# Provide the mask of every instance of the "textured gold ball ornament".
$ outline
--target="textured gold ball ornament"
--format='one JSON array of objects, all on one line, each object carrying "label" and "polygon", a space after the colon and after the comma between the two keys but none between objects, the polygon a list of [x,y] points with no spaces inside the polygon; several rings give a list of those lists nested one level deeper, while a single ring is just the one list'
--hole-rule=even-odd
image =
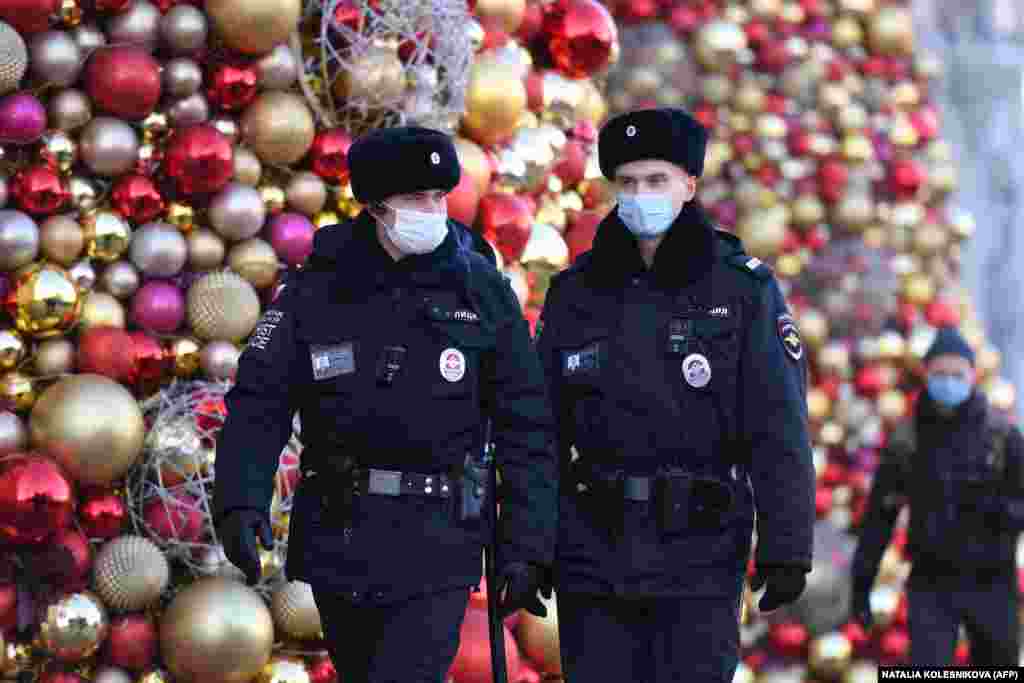
[{"label": "textured gold ball ornament", "polygon": [[897,57],[909,57],[913,55],[914,47],[914,34],[913,19],[909,8],[899,5],[887,5],[868,18],[868,42],[871,49],[881,55]]},{"label": "textured gold ball ornament", "polygon": [[253,679],[269,661],[274,638],[272,617],[261,597],[253,590],[238,582],[218,577],[198,579],[178,593],[160,619],[160,648],[168,668],[173,676],[182,683],[239,683]]},{"label": "textured gold ball ornament", "polygon": [[747,47],[747,40],[746,35],[739,24],[721,20],[716,20],[708,23],[700,29],[696,41],[696,57],[705,68],[712,71],[724,71],[734,63],[739,52]]},{"label": "textured gold ball ornament", "polygon": [[4,95],[16,90],[25,74],[28,63],[28,52],[27,47],[19,32],[10,25],[4,22],[0,22],[0,95]]},{"label": "textured gold ball ornament", "polygon": [[91,656],[99,649],[109,630],[109,619],[104,605],[96,595],[86,591],[67,594],[55,600],[46,606],[39,624],[39,640],[44,650],[59,660],[65,662],[78,662]]},{"label": "textured gold ball ornament", "polygon": [[241,276],[229,271],[218,271],[205,275],[190,287],[187,297],[189,323],[196,335],[205,341],[216,340],[238,342],[251,333],[260,316],[260,304],[258,296],[252,285]]},{"label": "textured gold ball ornament", "polygon": [[278,45],[284,43],[297,27],[301,14],[301,0],[209,0],[205,5],[205,9],[213,21],[216,32],[230,48],[248,55],[264,55],[269,53]]},{"label": "textured gold ball ornament", "polygon": [[[82,374],[65,377],[45,390],[32,409],[29,426],[33,445],[50,453],[79,483],[87,485],[107,484],[123,476],[139,457],[143,445],[145,426],[138,403],[129,391],[119,383],[100,375]],[[96,406],[103,406],[103,411],[97,411]]]},{"label": "textured gold ball ornament", "polygon": [[276,625],[291,638],[303,640],[316,638],[322,636],[322,625],[318,609],[315,603],[311,586],[305,582],[291,581],[280,586],[272,597],[271,610]]},{"label": "textured gold ball ornament", "polygon": [[312,114],[306,102],[297,95],[281,91],[269,91],[262,93],[246,110],[241,121],[241,131],[247,145],[264,164],[290,165],[302,158],[310,148],[315,134],[315,126]]},{"label": "textured gold ball ornament", "polygon": [[0,410],[7,410],[17,413],[22,413],[30,410],[36,400],[36,393],[32,378],[21,372],[13,371],[0,375]]},{"label": "textured gold ball ornament", "polygon": [[19,332],[35,339],[42,339],[62,335],[78,321],[82,306],[82,298],[68,271],[57,265],[37,261],[15,272],[12,293],[7,302],[7,312],[14,320],[16,328]]},{"label": "textured gold ball ornament", "polygon": [[135,611],[144,609],[154,604],[168,585],[170,574],[168,561],[160,549],[152,542],[140,536],[124,535],[110,541],[103,546],[96,558],[94,566],[94,586],[96,591],[114,611]]}]

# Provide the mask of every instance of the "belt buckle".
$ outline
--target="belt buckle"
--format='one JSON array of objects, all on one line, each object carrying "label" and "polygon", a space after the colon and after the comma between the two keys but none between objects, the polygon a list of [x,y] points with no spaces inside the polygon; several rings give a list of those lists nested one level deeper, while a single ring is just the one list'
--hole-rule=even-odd
[{"label": "belt buckle", "polygon": [[370,469],[369,474],[369,482],[368,487],[370,492],[378,495],[397,496],[401,495],[402,473],[398,471],[390,471]]}]

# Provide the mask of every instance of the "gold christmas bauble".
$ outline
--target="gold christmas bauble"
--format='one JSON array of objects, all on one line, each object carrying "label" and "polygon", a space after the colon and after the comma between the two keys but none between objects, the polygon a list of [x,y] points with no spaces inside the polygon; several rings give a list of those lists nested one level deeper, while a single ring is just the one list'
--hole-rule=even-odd
[{"label": "gold christmas bauble", "polygon": [[695,52],[697,58],[704,67],[712,71],[725,71],[734,63],[739,53],[747,47],[747,37],[739,24],[722,20],[715,20],[704,25],[699,31],[696,39]]},{"label": "gold christmas bauble", "polygon": [[95,291],[90,291],[85,295],[79,329],[84,330],[98,326],[109,326],[121,328],[126,327],[126,315],[124,307],[118,299],[107,293]]},{"label": "gold christmas bauble", "polygon": [[842,677],[842,683],[876,683],[879,677],[877,664],[871,661],[864,660],[854,662],[844,673]]},{"label": "gold christmas bauble", "polygon": [[29,423],[33,445],[53,455],[79,483],[86,485],[107,484],[123,476],[139,457],[142,449],[145,427],[139,404],[128,390],[113,380],[94,374],[81,374],[65,377],[46,389],[33,407]]},{"label": "gold christmas bauble", "polygon": [[538,617],[523,610],[516,630],[517,640],[524,653],[543,675],[558,677],[562,676],[558,625],[557,598],[553,596],[550,600],[542,599],[547,609],[547,617]]},{"label": "gold christmas bauble", "polygon": [[188,319],[194,333],[204,341],[216,340],[238,342],[250,334],[258,321],[260,314],[260,303],[258,295],[252,285],[240,275],[227,271],[215,271],[205,275],[190,287],[187,296]]},{"label": "gold christmas bauble", "polygon": [[62,335],[78,321],[82,310],[82,298],[68,271],[58,265],[37,261],[14,272],[12,287],[6,302],[7,313],[13,318],[17,331],[32,338],[41,339]]},{"label": "gold christmas bauble", "polygon": [[494,27],[510,35],[515,33],[522,23],[526,9],[526,0],[477,0],[473,9],[474,16],[486,27]]},{"label": "gold christmas bauble", "polygon": [[27,412],[36,402],[36,392],[32,378],[22,372],[13,371],[0,375],[0,410],[7,410],[17,413]]},{"label": "gold christmas bauble", "polygon": [[816,422],[820,422],[828,418],[831,412],[831,400],[826,392],[813,386],[808,392],[807,397],[808,414],[811,419]]},{"label": "gold christmas bauble", "polygon": [[473,62],[470,72],[469,82],[465,97],[465,113],[462,119],[462,124],[466,134],[476,142],[483,145],[493,145],[509,139],[519,126],[521,116],[526,109],[527,95],[524,83],[517,68],[493,59],[480,59]]},{"label": "gold christmas bauble", "polygon": [[26,71],[28,64],[28,51],[24,40],[18,31],[8,23],[0,22],[0,95],[5,95],[17,89]]},{"label": "gold christmas bauble", "polygon": [[191,232],[187,238],[188,258],[191,268],[196,271],[206,271],[219,267],[224,261],[226,249],[224,239],[211,229],[201,228]]},{"label": "gold christmas bauble", "polygon": [[741,217],[737,225],[737,233],[750,254],[764,260],[774,259],[780,253],[787,234],[787,225],[789,217],[789,211],[782,204],[762,209],[750,211]]},{"label": "gold christmas bauble", "polygon": [[809,348],[814,349],[820,348],[828,339],[829,329],[828,319],[820,310],[812,308],[806,308],[799,314],[799,328],[804,342]]},{"label": "gold christmas bauble", "polygon": [[269,661],[274,639],[274,630],[271,614],[260,595],[242,583],[219,577],[198,579],[178,593],[160,619],[160,649],[170,673],[181,683],[241,683],[255,678]]},{"label": "gold christmas bauble", "polygon": [[109,619],[104,605],[97,596],[87,591],[67,594],[49,603],[45,608],[39,626],[39,641],[44,650],[62,662],[79,662],[91,656],[98,651],[109,630]]},{"label": "gold christmas bauble", "polygon": [[352,57],[352,65],[339,72],[333,85],[333,94],[340,101],[351,104],[358,103],[363,106],[374,108],[391,106],[400,100],[406,88],[405,69],[394,47],[382,45],[371,45],[365,53]]},{"label": "gold christmas bauble", "polygon": [[853,653],[852,645],[849,639],[843,634],[839,632],[830,632],[817,637],[811,642],[808,660],[811,671],[817,675],[827,680],[838,678],[847,668]]},{"label": "gold christmas bauble", "polygon": [[197,373],[200,366],[201,350],[202,346],[199,341],[191,337],[181,337],[170,342],[168,349],[168,355],[171,359],[173,364],[173,372],[176,377],[182,379],[191,377]]},{"label": "gold christmas bauble", "polygon": [[253,679],[252,683],[310,683],[311,675],[304,661],[296,657],[275,655],[262,668],[257,676]]},{"label": "gold christmas bauble", "polygon": [[297,28],[302,8],[301,0],[207,0],[205,10],[211,19],[216,32],[230,48],[248,55],[264,55],[269,53],[277,46],[285,42]]},{"label": "gold christmas bauble", "polygon": [[897,389],[890,389],[882,393],[877,400],[877,409],[880,416],[888,422],[892,423],[901,420],[906,413],[907,407],[907,397],[903,392]]},{"label": "gold christmas bauble", "polygon": [[859,20],[855,17],[847,15],[841,15],[832,22],[832,44],[839,49],[847,49],[861,45],[864,39],[864,30]]},{"label": "gold christmas bauble", "polygon": [[873,51],[882,55],[896,57],[912,57],[914,49],[914,33],[913,18],[909,8],[901,5],[891,4],[880,8],[878,12],[871,15],[868,20],[868,44]]},{"label": "gold christmas bauble", "polygon": [[468,174],[473,180],[479,195],[482,196],[488,191],[493,173],[491,164],[484,150],[474,142],[464,137],[456,137],[454,141],[462,172]]},{"label": "gold christmas bauble", "polygon": [[280,586],[272,597],[271,610],[275,623],[289,637],[301,640],[317,638],[322,636],[322,624],[311,586],[305,582],[291,581]]},{"label": "gold christmas bauble", "polygon": [[87,257],[106,263],[111,263],[119,259],[128,250],[132,236],[132,231],[127,221],[114,211],[101,210],[87,213],[81,218],[81,226],[85,242]]},{"label": "gold christmas bauble", "polygon": [[71,266],[80,256],[85,246],[85,236],[81,226],[71,216],[59,215],[47,219],[40,227],[40,247],[43,254],[48,259],[65,267]]},{"label": "gold christmas bauble", "polygon": [[74,344],[66,338],[47,339],[39,344],[33,358],[34,372],[40,377],[54,377],[58,375],[69,373],[74,369],[76,362],[76,350]]},{"label": "gold christmas bauble", "polygon": [[144,609],[154,604],[168,585],[170,572],[168,561],[160,549],[154,543],[140,536],[124,535],[110,541],[102,547],[96,558],[94,566],[94,582],[95,590],[111,608],[121,611],[136,611]]},{"label": "gold christmas bauble", "polygon": [[911,303],[918,305],[923,305],[928,303],[935,297],[935,287],[931,278],[927,275],[923,273],[911,273],[903,280],[902,294],[905,299]]},{"label": "gold christmas bauble", "polygon": [[227,263],[231,270],[239,274],[257,289],[264,289],[272,285],[276,281],[279,268],[277,256],[272,246],[265,240],[258,238],[250,238],[232,246],[227,257]]},{"label": "gold christmas bauble", "polygon": [[241,123],[242,135],[247,145],[264,163],[274,165],[290,165],[301,159],[311,147],[315,132],[315,123],[309,107],[300,96],[282,91],[265,91],[244,112]]},{"label": "gold christmas bauble", "polygon": [[285,189],[286,202],[291,208],[307,216],[312,216],[322,210],[327,200],[327,190],[326,185],[320,177],[311,172],[304,171],[296,174],[290,179]]},{"label": "gold christmas bauble", "polygon": [[16,330],[8,328],[0,328],[0,371],[11,370],[15,369],[27,355],[28,351],[28,345],[26,342]]},{"label": "gold christmas bauble", "polygon": [[793,201],[791,209],[794,223],[801,226],[811,226],[820,223],[825,219],[826,213],[826,209],[825,205],[817,195],[811,194],[806,194],[798,197]]}]

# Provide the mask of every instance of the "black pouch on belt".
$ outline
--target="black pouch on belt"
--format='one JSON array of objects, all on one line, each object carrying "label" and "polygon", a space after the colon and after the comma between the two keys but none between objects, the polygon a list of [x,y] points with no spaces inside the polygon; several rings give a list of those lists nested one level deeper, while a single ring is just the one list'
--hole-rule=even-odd
[{"label": "black pouch on belt", "polygon": [[473,527],[479,525],[484,515],[484,507],[487,501],[487,494],[488,470],[483,462],[467,454],[458,482],[459,494],[457,498],[456,521],[463,526]]},{"label": "black pouch on belt", "polygon": [[690,515],[694,485],[694,478],[690,473],[676,469],[660,471],[656,479],[654,502],[659,529],[662,536],[680,534],[691,528]]}]

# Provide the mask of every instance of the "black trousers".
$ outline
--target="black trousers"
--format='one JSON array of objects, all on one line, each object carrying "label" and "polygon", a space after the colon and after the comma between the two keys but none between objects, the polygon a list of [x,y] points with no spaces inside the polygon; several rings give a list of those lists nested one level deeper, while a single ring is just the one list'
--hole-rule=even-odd
[{"label": "black trousers", "polygon": [[915,570],[908,582],[908,622],[911,641],[910,656],[912,666],[948,666],[952,664],[961,624],[965,627],[969,640],[972,666],[1017,666],[1019,657],[1018,594],[1016,577],[1012,575],[973,574],[966,571],[959,577],[933,576]]},{"label": "black trousers", "polygon": [[656,683],[699,682],[704,683],[731,683],[739,660],[739,632],[740,596],[711,598],[663,598],[638,600],[560,593],[558,597],[559,629],[563,669],[567,683],[602,683],[607,682]]},{"label": "black trousers", "polygon": [[469,599],[469,589],[463,589],[431,595],[394,605],[354,604],[344,595],[319,591],[314,586],[314,598],[318,608],[329,652],[341,681],[348,683],[442,683],[457,653],[461,627]]}]

